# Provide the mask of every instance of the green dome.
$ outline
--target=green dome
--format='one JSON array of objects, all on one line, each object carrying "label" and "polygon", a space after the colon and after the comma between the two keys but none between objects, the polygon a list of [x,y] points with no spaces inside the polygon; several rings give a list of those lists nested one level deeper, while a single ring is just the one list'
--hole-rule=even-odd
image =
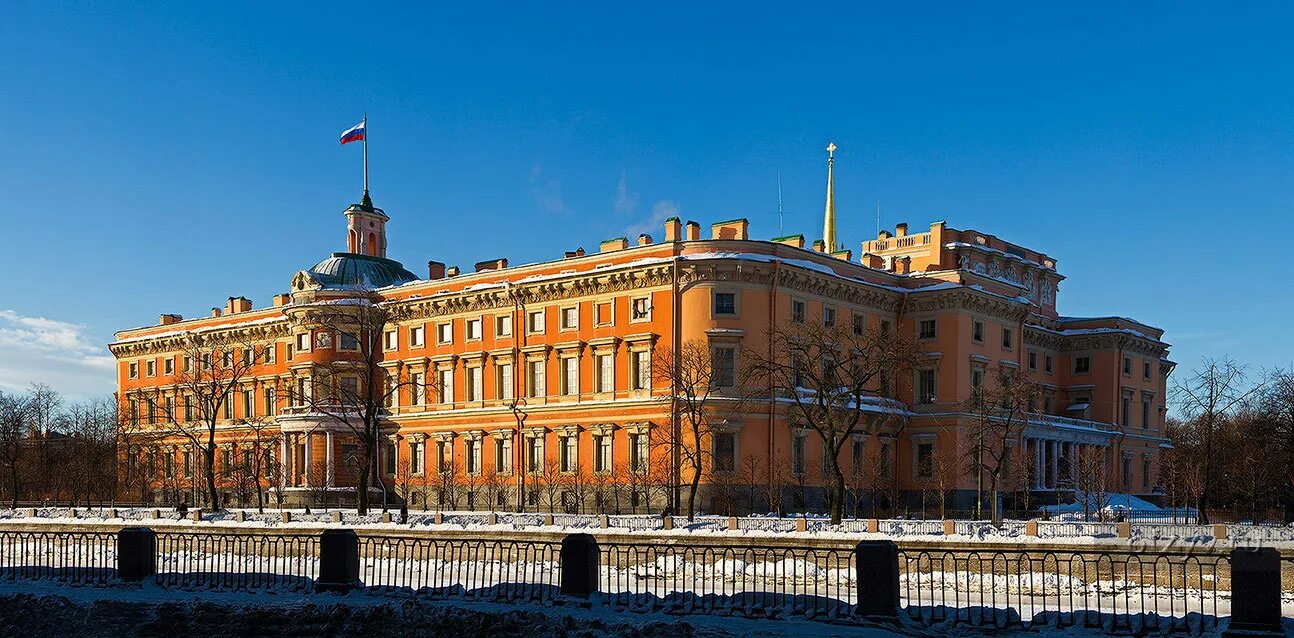
[{"label": "green dome", "polygon": [[308,270],[309,274],[326,289],[373,289],[399,285],[419,280],[417,276],[403,267],[401,263],[388,259],[352,253],[338,252],[318,263]]}]

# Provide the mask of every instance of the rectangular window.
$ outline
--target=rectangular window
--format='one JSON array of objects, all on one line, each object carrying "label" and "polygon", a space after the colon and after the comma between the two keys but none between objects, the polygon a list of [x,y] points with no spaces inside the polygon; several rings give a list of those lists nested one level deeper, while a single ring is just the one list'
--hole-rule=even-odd
[{"label": "rectangular window", "polygon": [[608,354],[599,354],[595,356],[595,368],[597,372],[596,385],[596,391],[600,393],[609,393],[614,391],[614,383],[613,360],[612,355]]},{"label": "rectangular window", "polygon": [[835,326],[836,312],[835,308],[824,306],[822,312],[823,326],[829,328]]},{"label": "rectangular window", "polygon": [[594,436],[594,471],[599,472],[609,472],[612,468],[612,436],[604,434]]},{"label": "rectangular window", "polygon": [[222,410],[224,419],[229,420],[234,418],[234,411],[233,398],[230,391],[226,389],[221,400],[223,406]]},{"label": "rectangular window", "polygon": [[1151,374],[1151,363],[1148,361],[1143,361],[1143,378],[1146,380],[1150,380],[1152,375]]},{"label": "rectangular window", "polygon": [[233,358],[233,350],[227,350],[222,353],[221,359],[223,368],[230,369],[234,367]]},{"label": "rectangular window", "polygon": [[195,409],[192,396],[185,395],[184,400],[184,419],[187,423],[195,420]]},{"label": "rectangular window", "polygon": [[512,470],[512,438],[495,438],[495,468],[498,473],[505,474],[510,474]]},{"label": "rectangular window", "polygon": [[924,404],[931,404],[935,403],[937,397],[936,392],[936,371],[932,369],[923,369],[918,372],[918,402]]},{"label": "rectangular window", "polygon": [[1145,429],[1149,428],[1151,424],[1151,403],[1149,399],[1142,398],[1142,428]]},{"label": "rectangular window", "polygon": [[384,349],[388,351],[393,351],[398,349],[398,330],[389,330],[384,333]]},{"label": "rectangular window", "polygon": [[803,322],[805,317],[805,310],[806,306],[805,302],[798,300],[792,300],[791,305],[791,320],[798,323]]},{"label": "rectangular window", "polygon": [[596,303],[594,306],[594,317],[595,325],[602,326],[611,325],[613,322],[613,302],[606,302],[604,303]]},{"label": "rectangular window", "polygon": [[918,337],[921,339],[936,339],[937,324],[935,319],[919,320],[918,327]]},{"label": "rectangular window", "polygon": [[1122,465],[1121,469],[1122,479],[1122,484],[1128,487],[1131,483],[1131,462],[1132,460],[1130,455],[1124,455],[1122,458]]},{"label": "rectangular window", "polygon": [[526,439],[526,471],[533,474],[543,471],[543,439],[536,437],[530,437]]},{"label": "rectangular window", "polygon": [[169,357],[164,360],[163,364],[164,374],[168,375],[172,375],[174,372],[174,359]]},{"label": "rectangular window", "polygon": [[542,397],[546,395],[545,378],[545,360],[536,360],[528,362],[528,370],[527,381],[528,395],[532,397]]},{"label": "rectangular window", "polygon": [[345,332],[341,332],[339,335],[339,349],[343,351],[359,351],[359,343],[357,337],[353,334]]},{"label": "rectangular window", "polygon": [[465,473],[472,475],[479,474],[481,469],[481,457],[480,442],[473,439],[466,439],[464,442],[464,451]]},{"label": "rectangular window", "polygon": [[984,372],[983,368],[978,365],[973,365],[971,371],[971,384],[972,390],[977,390],[981,388],[983,383],[983,378]]},{"label": "rectangular window", "polygon": [[578,328],[578,307],[569,307],[560,309],[561,330],[572,330]]},{"label": "rectangular window", "polygon": [[147,376],[151,377],[156,376],[156,360],[148,360],[146,363],[146,372]]},{"label": "rectangular window", "polygon": [[791,442],[791,470],[793,475],[802,475],[806,473],[807,455],[807,436],[802,434],[793,434]]},{"label": "rectangular window", "polygon": [[934,445],[930,443],[922,443],[917,445],[916,453],[915,478],[920,479],[929,479],[933,477],[933,457]]},{"label": "rectangular window", "polygon": [[972,323],[972,340],[977,343],[982,343],[984,336],[984,322],[975,319]]},{"label": "rectangular window", "polygon": [[1126,426],[1130,425],[1130,412],[1131,398],[1126,396],[1121,399],[1121,420],[1120,425]]},{"label": "rectangular window", "polygon": [[1149,458],[1143,458],[1141,464],[1143,491],[1150,491],[1151,483],[1151,462]]},{"label": "rectangular window", "polygon": [[495,318],[496,337],[507,337],[512,335],[512,315],[500,315]]},{"label": "rectangular window", "polygon": [[296,335],[296,352],[306,352],[310,350],[311,341],[311,337],[309,333],[304,333]]},{"label": "rectangular window", "polygon": [[246,390],[242,392],[242,409],[244,417],[249,419],[255,417],[256,410],[255,407],[255,396],[253,390]]},{"label": "rectangular window", "polygon": [[651,388],[651,354],[649,350],[639,350],[632,353],[632,358],[633,368],[631,372],[631,378],[633,382],[632,390],[645,390]]},{"label": "rectangular window", "polygon": [[276,344],[271,343],[264,346],[263,351],[264,363],[269,364],[275,363],[277,358],[276,353],[277,351]]},{"label": "rectangular window", "polygon": [[344,376],[339,378],[339,389],[340,395],[339,399],[346,403],[355,404],[360,402],[360,394],[359,381],[358,377],[352,376]]},{"label": "rectangular window", "polygon": [[732,292],[715,292],[713,296],[713,315],[731,316],[736,314],[736,293]]},{"label": "rectangular window", "polygon": [[475,402],[483,400],[483,368],[479,366],[467,368],[468,382],[466,388],[466,400]]},{"label": "rectangular window", "polygon": [[528,320],[527,329],[529,333],[536,334],[545,333],[544,311],[539,310],[530,312],[528,316]]},{"label": "rectangular window", "polygon": [[891,322],[888,320],[881,320],[879,324],[879,331],[881,336],[885,337],[889,335],[891,331]]},{"label": "rectangular window", "polygon": [[138,363],[129,363],[128,366],[128,374],[129,378],[134,379],[138,378]]},{"label": "rectangular window", "polygon": [[452,323],[448,322],[436,325],[437,343],[440,344],[447,344],[452,343]]},{"label": "rectangular window", "polygon": [[482,337],[482,321],[478,318],[473,319],[469,319],[465,321],[465,339],[470,340],[480,340]]},{"label": "rectangular window", "polygon": [[444,474],[450,472],[453,466],[452,445],[449,441],[437,440],[436,451],[437,472]]},{"label": "rectangular window", "polygon": [[731,346],[715,346],[712,352],[712,387],[731,387],[735,385],[736,360],[736,348]]},{"label": "rectangular window", "polygon": [[648,451],[648,437],[646,433],[638,432],[629,434],[629,470],[636,472],[640,472],[645,471],[647,467]]},{"label": "rectangular window", "polygon": [[651,306],[649,297],[638,297],[631,300],[631,321],[648,321],[651,317]]},{"label": "rectangular window", "polygon": [[1031,370],[1037,370],[1037,352],[1033,351],[1028,352],[1028,368]]},{"label": "rectangular window", "polygon": [[578,378],[579,360],[577,356],[561,358],[562,367],[561,388],[561,393],[566,396],[577,395],[579,392],[579,382]]},{"label": "rectangular window", "polygon": [[424,443],[421,441],[411,441],[409,445],[410,461],[409,465],[411,474],[422,474],[425,469],[425,465]]},{"label": "rectangular window", "polygon": [[1044,372],[1050,375],[1053,371],[1053,356],[1050,354],[1046,354],[1044,357]]},{"label": "rectangular window", "polygon": [[410,328],[410,337],[409,339],[411,347],[422,347],[424,344],[424,339],[425,335],[423,326],[418,326]]},{"label": "rectangular window", "polygon": [[233,467],[232,449],[222,447],[220,461],[221,474],[226,477],[231,476]]},{"label": "rectangular window", "polygon": [[716,432],[714,436],[714,469],[718,471],[734,471],[736,464],[736,434],[732,432]]},{"label": "rectangular window", "polygon": [[439,402],[443,404],[452,404],[454,399],[453,378],[453,369],[438,370]]},{"label": "rectangular window", "polygon": [[263,390],[263,401],[264,413],[268,416],[272,416],[276,414],[276,404],[275,389],[271,387],[268,387]]},{"label": "rectangular window", "polygon": [[864,335],[866,330],[866,319],[865,315],[858,313],[852,314],[852,329],[854,336],[858,336],[860,337]]},{"label": "rectangular window", "polygon": [[1014,333],[1013,329],[1004,326],[1002,329],[1002,345],[1003,349],[1010,350],[1014,348]]},{"label": "rectangular window", "polygon": [[578,465],[577,446],[578,440],[576,436],[566,436],[560,437],[559,454],[559,468],[561,472],[571,473],[576,471]]},{"label": "rectangular window", "polygon": [[1124,357],[1123,362],[1123,374],[1127,375],[1131,375],[1132,371],[1132,359],[1129,357]]},{"label": "rectangular window", "polygon": [[866,454],[865,449],[865,440],[860,437],[855,437],[851,442],[851,454],[854,472],[859,473],[863,469]]},{"label": "rectangular window", "polygon": [[1090,373],[1090,366],[1091,364],[1090,357],[1084,356],[1074,358],[1074,374],[1085,374]]},{"label": "rectangular window", "polygon": [[424,385],[422,373],[410,373],[409,378],[411,405],[422,405],[424,402]]},{"label": "rectangular window", "polygon": [[496,364],[496,377],[497,381],[496,394],[499,399],[512,401],[514,394],[513,367],[511,363]]}]

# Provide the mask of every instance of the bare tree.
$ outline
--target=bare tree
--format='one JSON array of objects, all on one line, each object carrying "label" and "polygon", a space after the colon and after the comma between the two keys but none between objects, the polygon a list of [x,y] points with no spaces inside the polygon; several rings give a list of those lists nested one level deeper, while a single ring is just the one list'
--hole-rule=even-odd
[{"label": "bare tree", "polygon": [[[364,294],[338,303],[319,302],[303,315],[314,331],[337,335],[338,356],[332,366],[315,368],[316,377],[307,396],[296,398],[312,412],[324,416],[345,427],[358,443],[355,488],[358,514],[367,514],[369,507],[369,487],[383,484],[377,460],[383,422],[390,413],[389,408],[404,388],[414,385],[408,380],[392,376],[382,366],[384,359],[383,335],[404,317],[404,311],[393,305],[373,302],[376,295]],[[413,388],[414,393],[431,392],[435,384],[426,380],[425,387]]]},{"label": "bare tree", "polygon": [[975,388],[963,403],[963,411],[970,415],[970,422],[967,428],[968,446],[967,454],[972,468],[982,473],[987,480],[991,519],[995,524],[1001,522],[1000,493],[1002,477],[1009,464],[1012,449],[1019,440],[1028,422],[1029,411],[1041,395],[1041,387],[1031,381],[1017,368],[1000,366],[992,374],[992,384]]},{"label": "bare tree", "polygon": [[956,489],[958,478],[962,475],[961,458],[956,449],[950,449],[937,446],[932,453],[931,464],[931,491],[935,496],[940,519],[947,519],[947,503]]},{"label": "bare tree", "polygon": [[1224,356],[1220,359],[1205,358],[1201,366],[1185,377],[1175,376],[1171,394],[1184,416],[1193,421],[1200,447],[1200,457],[1203,486],[1199,504],[1201,523],[1208,523],[1207,509],[1214,504],[1216,490],[1223,485],[1216,449],[1220,431],[1225,421],[1260,392],[1262,385],[1251,385],[1247,382],[1245,367]]},{"label": "bare tree", "polygon": [[720,377],[731,374],[730,370],[716,370],[710,345],[703,340],[693,339],[681,344],[675,353],[667,348],[653,356],[652,375],[654,379],[664,380],[671,388],[670,396],[664,399],[671,402],[672,421],[676,427],[664,431],[660,437],[654,437],[653,445],[664,449],[669,458],[679,457],[681,468],[688,473],[687,516],[689,521],[695,520],[696,500],[708,456],[708,444],[712,428],[719,418],[715,398],[716,391],[729,380]]},{"label": "bare tree", "polygon": [[8,478],[11,506],[16,509],[21,491],[21,465],[23,458],[23,449],[34,410],[32,397],[28,395],[7,394],[0,390],[0,463]]},{"label": "bare tree", "polygon": [[1090,521],[1094,512],[1099,520],[1104,520],[1104,511],[1108,504],[1110,489],[1110,467],[1109,460],[1110,448],[1100,446],[1086,445],[1081,447],[1078,456],[1078,475],[1075,482],[1080,504],[1083,508],[1085,521]]},{"label": "bare tree", "polygon": [[749,385],[776,399],[789,400],[788,421],[795,426],[806,427],[817,433],[825,448],[824,459],[832,524],[838,524],[842,520],[845,491],[845,474],[839,463],[840,451],[855,434],[879,432],[906,410],[896,402],[882,397],[886,378],[906,378],[923,356],[915,340],[879,330],[865,330],[860,334],[839,321],[829,326],[813,322],[773,325],[768,333],[769,349],[751,348],[744,351],[743,375]]}]

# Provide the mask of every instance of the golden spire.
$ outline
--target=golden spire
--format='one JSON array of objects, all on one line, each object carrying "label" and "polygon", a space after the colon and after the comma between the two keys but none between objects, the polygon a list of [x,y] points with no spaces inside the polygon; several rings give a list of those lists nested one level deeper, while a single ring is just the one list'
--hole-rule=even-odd
[{"label": "golden spire", "polygon": [[834,143],[830,143],[826,148],[829,154],[828,163],[828,173],[823,238],[825,251],[829,254],[839,249],[836,240],[836,234],[833,167],[834,163],[834,152],[837,148]]}]

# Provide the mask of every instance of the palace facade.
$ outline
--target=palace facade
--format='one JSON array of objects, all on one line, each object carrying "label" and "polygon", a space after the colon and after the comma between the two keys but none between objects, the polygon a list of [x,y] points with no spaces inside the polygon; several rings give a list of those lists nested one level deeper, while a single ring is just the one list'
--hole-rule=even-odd
[{"label": "palace facade", "polygon": [[[152,423],[158,436],[137,447],[127,461],[152,480],[161,499],[196,483],[201,455],[188,439],[170,435],[145,396],[164,396],[168,406],[183,402],[184,342],[196,335],[233,334],[266,348],[219,415],[216,464],[222,488],[236,502],[238,468],[264,463],[252,478],[289,503],[354,498],[356,442],[353,433],[309,400],[325,367],[331,383],[347,382],[334,369],[352,359],[359,344],[308,319],[317,308],[361,298],[401,310],[398,321],[382,329],[380,365],[398,384],[382,416],[381,481],[367,481],[369,490],[412,505],[464,509],[656,511],[688,476],[664,442],[676,426],[669,382],[653,372],[653,363],[693,339],[709,344],[715,371],[716,401],[738,393],[741,350],[760,346],[776,322],[840,322],[857,330],[891,329],[920,341],[927,359],[877,404],[904,415],[904,428],[856,435],[840,460],[847,473],[871,483],[856,494],[861,501],[898,493],[899,506],[914,507],[939,478],[932,459],[966,448],[964,401],[986,372],[1004,366],[1022,371],[1044,391],[1014,445],[1029,461],[1014,490],[1051,504],[1074,488],[1082,450],[1099,450],[1107,461],[1108,489],[1155,499],[1164,426],[1166,378],[1173,368],[1160,329],[1125,317],[1068,317],[1056,311],[1061,276],[1055,258],[984,232],[955,229],[940,221],[913,233],[905,223],[860,244],[860,257],[799,236],[753,239],[745,219],[701,224],[667,219],[660,240],[648,235],[602,241],[596,251],[571,250],[547,262],[512,266],[506,257],[481,261],[469,272],[431,260],[420,276],[387,257],[387,217],[366,195],[345,211],[347,248],[292,276],[290,292],[259,308],[240,296],[199,319],[162,314],[157,325],[121,331],[109,347],[118,360],[118,397],[135,422]],[[767,509],[770,489],[798,491],[783,507],[813,507],[822,500],[822,444],[770,405],[736,401],[707,434],[701,506],[711,511]],[[961,465],[952,485],[940,485],[960,507],[969,507],[981,479]],[[834,205],[828,200],[828,228],[833,236]]]}]

